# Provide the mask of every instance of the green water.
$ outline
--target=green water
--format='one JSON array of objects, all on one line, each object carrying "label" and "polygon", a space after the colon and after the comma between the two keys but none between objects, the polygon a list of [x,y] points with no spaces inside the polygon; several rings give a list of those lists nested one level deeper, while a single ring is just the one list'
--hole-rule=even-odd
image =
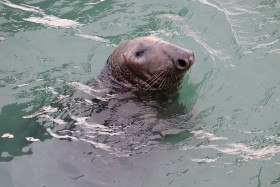
[{"label": "green water", "polygon": [[[0,170],[0,186],[167,186],[280,186],[280,131],[279,126],[280,114],[280,60],[280,2],[269,0],[231,1],[227,0],[127,1],[116,0],[86,1],[48,1],[44,0],[16,1],[0,0]],[[91,114],[91,119],[86,118],[82,113],[76,114],[76,110],[66,111],[56,108],[55,101],[69,91],[69,85],[83,92],[86,82],[98,76],[111,52],[121,43],[132,38],[147,35],[157,36],[182,47],[195,51],[196,63],[186,77],[181,89],[179,99],[163,109],[158,111],[151,106],[152,100],[146,104],[140,101],[127,100],[120,104],[122,100],[101,112],[96,111]],[[79,91],[75,97],[82,98]],[[128,127],[117,128],[120,124]],[[66,117],[63,112],[68,113]]]}]

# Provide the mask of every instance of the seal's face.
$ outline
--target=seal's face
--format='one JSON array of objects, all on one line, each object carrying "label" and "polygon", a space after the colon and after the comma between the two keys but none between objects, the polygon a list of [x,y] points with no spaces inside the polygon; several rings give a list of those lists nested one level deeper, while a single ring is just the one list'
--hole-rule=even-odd
[{"label": "seal's face", "polygon": [[179,47],[169,43],[159,38],[153,37],[141,37],[126,42],[119,46],[108,59],[108,62],[111,63],[113,76],[120,81],[127,84],[131,84],[135,87],[145,90],[165,90],[177,88],[183,80],[185,73],[194,64],[195,58],[193,52]]}]

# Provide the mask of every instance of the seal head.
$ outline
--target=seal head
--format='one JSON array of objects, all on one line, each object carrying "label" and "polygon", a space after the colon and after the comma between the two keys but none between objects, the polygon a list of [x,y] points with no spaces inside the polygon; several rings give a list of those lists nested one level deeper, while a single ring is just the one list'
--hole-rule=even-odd
[{"label": "seal head", "polygon": [[195,58],[193,52],[169,43],[160,38],[148,36],[149,37],[142,37],[133,39],[126,42],[117,47],[107,60],[107,68],[109,69],[109,73],[119,82],[126,86],[135,90],[151,92],[157,92],[161,91],[168,92],[174,92],[178,90],[179,86],[182,82],[186,73],[195,62]]}]

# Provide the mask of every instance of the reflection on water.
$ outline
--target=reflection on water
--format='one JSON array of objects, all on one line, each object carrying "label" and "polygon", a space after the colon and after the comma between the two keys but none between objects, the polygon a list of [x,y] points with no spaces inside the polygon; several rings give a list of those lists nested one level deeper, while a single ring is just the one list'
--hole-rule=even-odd
[{"label": "reflection on water", "polygon": [[103,149],[110,152],[115,155],[122,156],[144,152],[153,148],[148,145],[155,145],[154,141],[164,140],[164,142],[175,141],[170,139],[175,138],[179,142],[188,137],[185,132],[193,126],[193,113],[187,107],[178,102],[178,96],[168,97],[159,99],[151,98],[141,98],[129,92],[120,93],[114,93],[110,90],[96,89],[94,87],[74,82],[68,85],[72,88],[69,95],[62,95],[50,106],[44,107],[34,113],[22,118],[39,118],[38,122],[46,127],[49,134],[55,138],[86,142],[91,144],[96,148]]}]

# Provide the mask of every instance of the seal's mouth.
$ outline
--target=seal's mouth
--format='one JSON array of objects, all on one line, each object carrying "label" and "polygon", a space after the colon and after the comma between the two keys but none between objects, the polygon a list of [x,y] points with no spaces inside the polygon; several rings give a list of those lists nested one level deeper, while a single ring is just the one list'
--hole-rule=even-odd
[{"label": "seal's mouth", "polygon": [[163,70],[151,76],[145,80],[145,84],[144,89],[147,90],[155,90],[153,91],[160,90],[166,90],[172,88],[178,87],[182,82],[185,76],[186,72],[187,71],[178,71],[173,68],[164,68]]}]

